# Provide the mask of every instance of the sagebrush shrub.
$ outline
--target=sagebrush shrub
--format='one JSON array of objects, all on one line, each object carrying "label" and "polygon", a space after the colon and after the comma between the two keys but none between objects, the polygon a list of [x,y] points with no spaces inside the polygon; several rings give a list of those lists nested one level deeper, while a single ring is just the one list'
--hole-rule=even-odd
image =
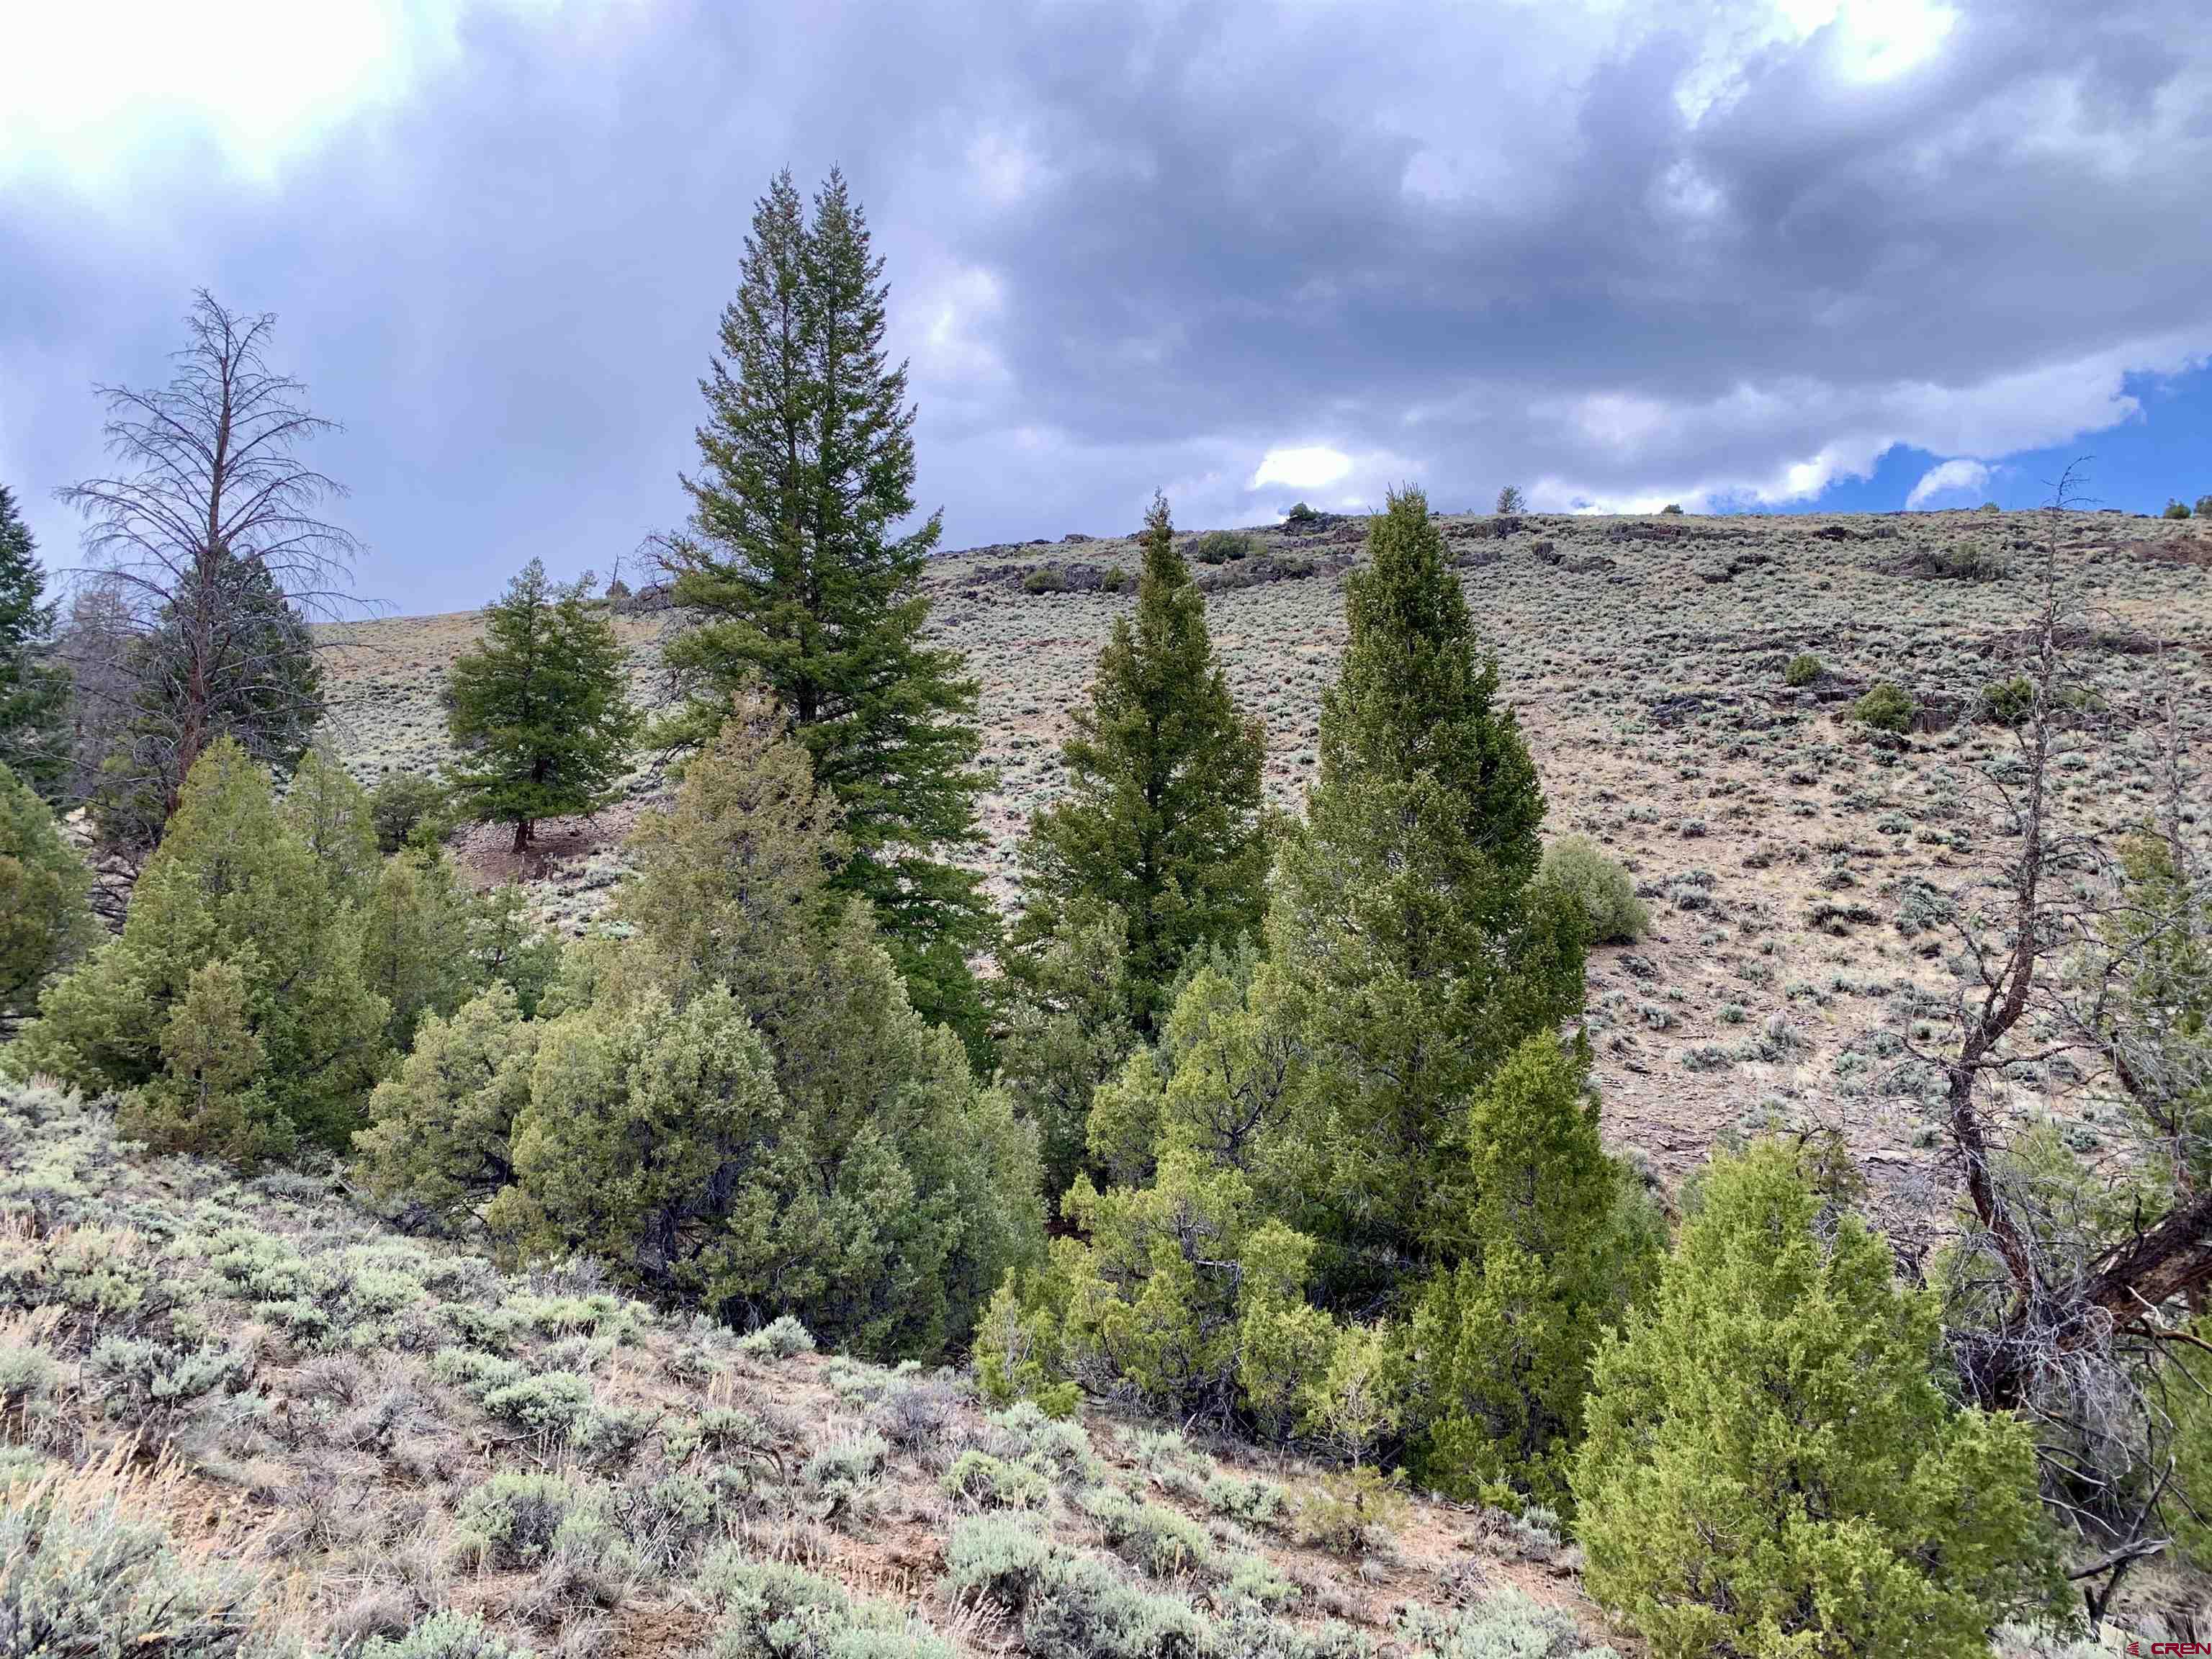
[{"label": "sagebrush shrub", "polygon": [[461,1547],[478,1562],[503,1570],[535,1565],[550,1553],[564,1523],[578,1511],[604,1507],[605,1494],[591,1486],[549,1472],[501,1470],[464,1495],[458,1507],[456,1534]]},{"label": "sagebrush shrub", "polygon": [[1257,541],[1248,533],[1226,530],[1215,530],[1200,534],[1192,542],[1190,556],[1198,562],[1211,566],[1247,559],[1260,550]]},{"label": "sagebrush shrub", "polygon": [[1607,856],[1587,835],[1573,834],[1555,840],[1545,848],[1538,878],[1572,897],[1588,921],[1592,942],[1632,944],[1642,939],[1650,930],[1649,909],[1636,894],[1632,878],[1619,863]]},{"label": "sagebrush shrub", "polygon": [[1785,684],[1794,689],[1801,689],[1812,684],[1818,680],[1823,670],[1823,665],[1818,657],[1809,653],[1801,653],[1792,657],[1785,665],[1784,678]]},{"label": "sagebrush shrub", "polygon": [[511,1643],[489,1631],[476,1615],[448,1608],[428,1613],[398,1638],[371,1637],[358,1650],[358,1659],[537,1659],[532,1649]]},{"label": "sagebrush shrub", "polygon": [[159,1508],[139,1502],[144,1483],[97,1470],[81,1476],[51,1475],[9,1488],[0,1509],[0,1651],[14,1656],[83,1656],[95,1659],[160,1653],[202,1659],[275,1659],[280,1649],[264,1626],[256,1579],[239,1571],[185,1560],[155,1517]]}]

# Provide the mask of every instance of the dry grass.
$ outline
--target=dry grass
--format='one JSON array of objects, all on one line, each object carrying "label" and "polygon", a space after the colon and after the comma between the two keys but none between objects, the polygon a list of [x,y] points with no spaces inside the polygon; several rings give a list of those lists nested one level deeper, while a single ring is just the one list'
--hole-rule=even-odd
[{"label": "dry grass", "polygon": [[[1450,1609],[1516,1588],[1594,1626],[1565,1555],[1528,1548],[1492,1516],[1420,1502],[1405,1528],[1347,1559],[1297,1544],[1282,1522],[1237,1520],[1208,1497],[1226,1472],[1301,1490],[1316,1471],[1243,1445],[1186,1443],[1105,1407],[1067,1425],[988,1410],[963,1376],[801,1352],[781,1357],[705,1322],[665,1316],[605,1290],[589,1267],[514,1278],[466,1253],[392,1235],[330,1183],[287,1173],[243,1183],[212,1164],[143,1158],[115,1143],[107,1109],[38,1085],[0,1092],[0,1378],[35,1380],[0,1424],[0,1514],[42,1516],[51,1547],[0,1551],[0,1612],[9,1606],[5,1573],[49,1584],[125,1539],[131,1585],[223,1637],[195,1653],[331,1652],[398,1636],[434,1609],[456,1610],[546,1656],[704,1652],[719,1614],[710,1584],[717,1551],[800,1567],[975,1652],[1002,1651],[1013,1635],[1006,1613],[945,1584],[946,1540],[979,1507],[947,1492],[945,1472],[969,1450],[1032,1468],[1039,1487],[1020,1519],[1065,1552],[1107,1564],[1116,1581],[1209,1624],[1229,1614],[1238,1567],[1293,1587],[1275,1614],[1285,1640],[1333,1620],[1382,1638],[1406,1604]],[[1117,1559],[1092,1511],[1109,1491],[1172,1514],[1205,1535],[1204,1556],[1158,1577]],[[580,1379],[583,1407],[556,1424],[532,1417],[514,1390],[560,1377]],[[100,1627],[139,1643],[161,1620],[131,1604]]]},{"label": "dry grass", "polygon": [[[1989,855],[1998,823],[1970,781],[2010,739],[1978,715],[1982,688],[2003,676],[2030,607],[2043,515],[1950,513],[1826,518],[1525,518],[1502,537],[1486,516],[1444,521],[1479,623],[1529,737],[1550,801],[1550,833],[1585,832],[1631,871],[1656,921],[1652,938],[1595,954],[1590,1003],[1610,1136],[1671,1176],[1700,1160],[1717,1133],[1774,1121],[1837,1126],[1892,1191],[1911,1192],[1933,1152],[1917,1079],[1899,1052],[1948,975],[1925,916]],[[1035,568],[1134,570],[1133,543],[998,547],[941,558],[931,570],[933,635],[961,645],[981,687],[987,758],[997,773],[976,859],[1002,901],[1018,902],[1014,848],[1026,816],[1062,787],[1058,745],[1127,591],[1026,592]],[[2065,785],[2069,807],[2110,834],[2141,821],[2154,803],[2148,717],[2161,675],[2173,675],[2200,753],[2212,746],[2212,538],[2194,524],[2077,513],[2060,520],[2061,562],[2093,605],[2109,732]],[[1360,550],[1362,521],[1341,518],[1304,532],[1255,532],[1267,560],[1310,560],[1316,574],[1213,592],[1208,615],[1237,696],[1267,723],[1272,795],[1295,808],[1314,772],[1319,699],[1342,649],[1342,567]],[[476,629],[467,616],[391,620],[360,629],[337,672],[337,710],[358,769],[433,766],[441,751],[436,699],[445,665]],[[619,809],[556,842],[538,886],[548,919],[574,928],[596,913],[619,872]],[[1905,686],[1920,705],[1918,728],[1899,741],[1875,737],[1850,715],[1851,701],[1881,678]],[[638,689],[649,696],[662,614],[621,619]],[[1810,685],[1786,685],[1784,666],[1806,652],[1822,664]],[[497,868],[491,848],[471,842],[481,869]],[[1258,563],[1202,569],[1209,582]]]}]

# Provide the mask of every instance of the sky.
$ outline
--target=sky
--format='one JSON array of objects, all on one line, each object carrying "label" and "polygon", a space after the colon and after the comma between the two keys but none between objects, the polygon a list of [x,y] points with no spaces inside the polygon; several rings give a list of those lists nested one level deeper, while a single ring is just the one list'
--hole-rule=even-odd
[{"label": "sky", "polygon": [[641,543],[681,521],[704,373],[756,198],[785,165],[806,185],[840,165],[867,211],[891,286],[892,350],[910,360],[922,509],[943,508],[945,547],[1132,530],[1157,489],[1186,527],[1267,522],[1294,501],[1357,511],[1414,482],[1443,509],[1484,507],[1510,482],[1539,510],[1852,511],[2039,502],[2068,461],[2087,456],[2089,495],[2138,512],[2212,489],[2212,8],[2197,0],[935,0],[931,5],[683,0],[81,0],[15,15],[0,76],[0,464],[52,567],[76,562],[78,527],[52,492],[101,466],[97,384],[160,381],[195,288],[279,319],[273,356],[343,428],[313,453],[350,491],[333,515],[365,541],[360,593],[404,613],[479,605],[532,556],[557,574],[636,572]]}]

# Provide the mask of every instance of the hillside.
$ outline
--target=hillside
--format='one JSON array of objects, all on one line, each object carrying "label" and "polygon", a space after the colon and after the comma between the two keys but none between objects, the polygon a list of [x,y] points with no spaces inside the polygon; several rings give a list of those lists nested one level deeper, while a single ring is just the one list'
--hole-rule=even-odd
[{"label": "hillside", "polygon": [[960,1375],[824,1356],[790,1320],[743,1339],[708,1319],[674,1320],[607,1291],[588,1267],[509,1278],[482,1259],[387,1231],[331,1183],[290,1172],[247,1182],[212,1164],[125,1154],[104,1108],[39,1086],[0,1091],[0,1378],[8,1430],[0,1453],[0,1651],[106,1655],[93,1632],[146,1632],[129,1652],[201,1656],[358,1652],[371,1659],[511,1659],[519,1652],[624,1659],[675,1653],[887,1659],[1022,1651],[1045,1659],[1334,1659],[1386,1642],[1404,1655],[1602,1659],[1565,1547],[1542,1522],[1417,1501],[1398,1523],[1316,1545],[1318,1473],[1298,1462],[1094,1407],[1064,1423],[1026,1406],[991,1413]]},{"label": "hillside", "polygon": [[[1947,513],[1830,518],[1523,518],[1505,532],[1486,514],[1443,521],[1479,623],[1528,734],[1550,804],[1549,834],[1589,833],[1632,871],[1656,919],[1650,939],[1595,953],[1589,998],[1609,1138],[1674,1176],[1700,1160],[1717,1133],[1776,1120],[1842,1128],[1892,1199],[1891,1224],[1911,1230],[1941,1212],[1916,1180],[1933,1149],[1920,1104],[1929,1079],[1903,1054],[1922,997],[1948,985],[1937,917],[1971,880],[2000,817],[1975,775],[2012,741],[1981,709],[1983,688],[2005,677],[2030,611],[2047,519],[2037,514]],[[1002,899],[1015,898],[1014,846],[1025,816],[1060,786],[1058,744],[1112,618],[1133,602],[1109,573],[1134,570],[1132,542],[1072,538],[946,556],[932,565],[933,634],[964,649],[981,686],[988,760],[999,774],[977,858]],[[2065,790],[2089,822],[2109,832],[2141,822],[2154,803],[2151,725],[2169,681],[2197,752],[2212,742],[2212,538],[2201,526],[2083,512],[2058,520],[2059,558],[2095,607],[2086,645],[2111,738]],[[1342,573],[1360,554],[1364,520],[1348,517],[1250,532],[1251,556],[1198,568],[1236,694],[1266,722],[1273,797],[1294,808],[1314,768],[1318,702],[1342,646]],[[431,768],[441,756],[442,671],[477,628],[470,614],[362,623],[337,659],[336,714],[349,760],[367,781],[390,767]],[[547,917],[572,927],[597,911],[616,878],[624,808],[550,835],[536,884]],[[1912,732],[1894,740],[1871,733],[1849,714],[1855,697],[1885,678],[1917,700]],[[656,695],[653,643],[674,619],[664,610],[621,618],[640,694]],[[509,871],[497,836],[474,840],[471,860],[487,877]],[[1784,671],[1802,653],[1820,662],[1808,684],[1786,684]],[[2043,1109],[2031,1076],[2018,1104]]]}]

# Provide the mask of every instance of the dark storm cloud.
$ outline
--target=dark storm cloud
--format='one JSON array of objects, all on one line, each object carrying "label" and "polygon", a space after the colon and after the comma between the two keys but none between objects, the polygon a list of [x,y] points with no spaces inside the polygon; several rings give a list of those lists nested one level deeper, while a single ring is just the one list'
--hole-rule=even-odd
[{"label": "dark storm cloud", "polygon": [[[1352,6],[584,7],[466,12],[458,45],[389,100],[342,116],[265,182],[246,178],[187,125],[96,184],[53,165],[0,172],[0,476],[37,496],[94,465],[98,416],[86,383],[152,376],[193,285],[282,315],[282,355],[349,428],[325,458],[355,489],[346,516],[374,545],[362,587],[410,609],[477,602],[527,556],[601,571],[678,514],[701,373],[757,191],[787,161],[805,182],[840,161],[872,212],[922,409],[922,498],[945,505],[951,544],[1128,526],[1153,486],[1168,486],[1184,523],[1254,517],[1299,494],[1339,501],[1413,475],[1454,505],[1519,479],[1540,501],[1802,497],[1900,440],[1944,455],[1995,457],[2111,422],[2124,370],[2172,370],[2212,347],[2212,226],[2200,200],[2212,138],[2212,22],[2191,3],[1959,4],[1933,51],[1896,74],[1862,73],[1913,44],[1917,0],[1846,0],[1835,23],[1801,34],[1766,4],[1442,7],[1369,2]],[[1271,449],[1337,451],[1343,475],[1277,462],[1284,483],[1249,488]],[[72,527],[42,501],[36,524],[51,558],[68,556]]]}]

